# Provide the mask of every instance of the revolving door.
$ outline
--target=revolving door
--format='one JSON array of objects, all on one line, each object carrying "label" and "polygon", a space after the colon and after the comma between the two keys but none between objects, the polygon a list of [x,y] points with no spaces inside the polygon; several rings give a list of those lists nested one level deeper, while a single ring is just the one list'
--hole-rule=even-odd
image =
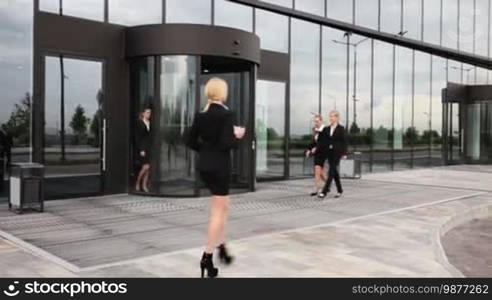
[{"label": "revolving door", "polygon": [[[149,185],[149,194],[159,196],[193,197],[207,194],[195,169],[196,154],[186,147],[185,141],[187,133],[192,124],[195,113],[203,109],[207,100],[204,95],[204,86],[211,77],[219,77],[227,81],[229,86],[229,96],[226,104],[235,114],[237,124],[247,127],[246,137],[240,142],[240,146],[232,152],[231,193],[251,191],[255,189],[255,157],[254,118],[256,67],[253,63],[237,59],[211,56],[172,55],[133,58],[130,75],[131,81],[132,124],[138,123],[143,111],[147,108],[152,109],[151,126],[151,139]],[[138,133],[132,125],[132,160],[129,192],[137,192],[134,184],[143,164],[139,161],[136,143]]]}]

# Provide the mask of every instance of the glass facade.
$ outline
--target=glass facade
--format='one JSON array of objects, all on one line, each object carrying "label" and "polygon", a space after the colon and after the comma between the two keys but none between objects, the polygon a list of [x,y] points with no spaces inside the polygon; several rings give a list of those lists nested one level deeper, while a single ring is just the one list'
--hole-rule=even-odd
[{"label": "glass facade", "polygon": [[30,131],[32,99],[32,61],[33,53],[32,49],[33,29],[33,0],[7,0],[0,3],[0,88],[2,92],[0,96],[0,201],[5,201],[8,194],[8,164],[12,162],[30,162],[31,150],[31,135]]},{"label": "glass facade", "polygon": [[143,0],[139,1],[129,0],[109,0],[108,5],[109,22],[129,26],[134,26],[148,24],[155,24],[162,23],[162,0]]},{"label": "glass facade", "polygon": [[[449,143],[454,145],[454,157],[468,148],[462,146],[459,119],[460,111],[455,103],[444,109],[442,103],[442,92],[449,82],[472,85],[492,83],[492,71],[463,62],[450,60],[363,36],[223,0],[150,0],[140,1],[118,0],[39,0],[39,9],[44,12],[128,26],[168,23],[187,23],[230,27],[254,33],[260,37],[261,48],[288,59],[290,72],[283,81],[262,77],[261,66],[256,84],[256,115],[254,121],[257,141],[256,164],[257,178],[298,177],[312,175],[312,162],[302,155],[311,137],[313,115],[320,113],[326,119],[330,111],[337,110],[350,134],[350,151],[362,151],[364,172],[397,170],[443,164],[441,150],[447,145],[442,132],[451,127]],[[406,38],[483,56],[491,56],[491,0],[266,0],[265,2],[320,16],[331,18]],[[46,107],[58,107],[53,111],[46,111],[45,137],[46,141],[45,158],[52,176],[67,175],[66,169],[86,174],[97,174],[95,159],[100,153],[100,149],[93,149],[92,165],[85,159],[67,159],[74,164],[61,163],[61,130],[63,126],[68,152],[84,151],[95,145],[98,138],[90,129],[100,108],[98,89],[102,88],[102,62],[62,58],[55,55],[46,57]],[[133,106],[132,118],[136,118],[143,107],[159,98],[159,113],[154,121],[160,132],[158,149],[161,163],[152,176],[166,182],[185,182],[193,162],[181,141],[190,123],[184,112],[197,108],[183,105],[190,93],[199,93],[202,75],[196,72],[199,67],[196,56],[179,56],[143,58],[131,65],[131,95]],[[1,98],[0,122],[2,129],[12,142],[12,161],[30,161],[31,148],[32,40],[33,15],[33,0],[4,0],[0,7],[1,22],[0,39],[0,85],[5,85]],[[87,119],[85,135],[69,126],[75,114]],[[61,82],[65,85],[65,122],[61,125]],[[233,84],[243,75],[224,75]],[[444,124],[443,116],[451,116],[452,124]],[[476,108],[466,113],[478,116],[480,112]]]}]

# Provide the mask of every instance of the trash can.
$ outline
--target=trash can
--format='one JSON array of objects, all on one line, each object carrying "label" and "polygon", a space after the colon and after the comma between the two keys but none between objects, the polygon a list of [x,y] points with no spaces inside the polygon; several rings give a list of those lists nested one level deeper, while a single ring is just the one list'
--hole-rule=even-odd
[{"label": "trash can", "polygon": [[355,179],[360,179],[361,177],[361,167],[362,153],[360,152],[355,152],[347,154],[347,159],[342,159],[340,163],[340,175],[342,178]]},{"label": "trash can", "polygon": [[43,191],[44,171],[44,166],[36,163],[17,163],[11,165],[10,174],[10,187],[9,206],[9,210],[22,214],[25,209],[29,209],[42,212],[44,208],[44,195]]}]

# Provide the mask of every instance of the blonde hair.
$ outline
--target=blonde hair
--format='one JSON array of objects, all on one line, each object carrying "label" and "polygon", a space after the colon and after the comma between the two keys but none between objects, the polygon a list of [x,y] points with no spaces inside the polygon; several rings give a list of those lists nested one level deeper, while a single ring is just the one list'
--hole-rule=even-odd
[{"label": "blonde hair", "polygon": [[318,114],[313,114],[313,119],[320,119],[318,120],[323,121],[323,119],[322,115]]},{"label": "blonde hair", "polygon": [[212,101],[219,101],[223,102],[227,100],[228,94],[228,86],[226,81],[220,78],[216,77],[215,77],[213,78],[212,78],[206,83],[205,88],[205,93],[208,99]]}]

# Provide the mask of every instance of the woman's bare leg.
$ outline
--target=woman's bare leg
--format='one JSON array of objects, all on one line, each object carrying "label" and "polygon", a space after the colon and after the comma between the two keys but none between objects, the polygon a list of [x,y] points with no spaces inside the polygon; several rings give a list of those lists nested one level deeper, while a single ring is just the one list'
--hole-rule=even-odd
[{"label": "woman's bare leg", "polygon": [[136,190],[140,190],[141,187],[141,183],[146,172],[145,166],[147,165],[143,165],[141,168],[139,173],[135,184],[136,184]]},{"label": "woman's bare leg", "polygon": [[323,173],[323,168],[320,166],[315,166],[315,186],[318,191],[323,188],[325,182],[325,177]]},{"label": "woman's bare leg", "polygon": [[230,199],[229,199],[224,207],[224,211],[223,215],[222,226],[220,237],[217,243],[217,247],[218,246],[227,242],[227,225],[228,221],[229,207]]},{"label": "woman's bare leg", "polygon": [[217,245],[217,243],[221,238],[223,234],[224,224],[225,219],[226,221],[226,209],[229,204],[229,196],[212,196],[212,202],[211,206],[210,219],[208,229],[208,233],[207,244],[205,252],[208,253],[213,253],[213,251]]}]

